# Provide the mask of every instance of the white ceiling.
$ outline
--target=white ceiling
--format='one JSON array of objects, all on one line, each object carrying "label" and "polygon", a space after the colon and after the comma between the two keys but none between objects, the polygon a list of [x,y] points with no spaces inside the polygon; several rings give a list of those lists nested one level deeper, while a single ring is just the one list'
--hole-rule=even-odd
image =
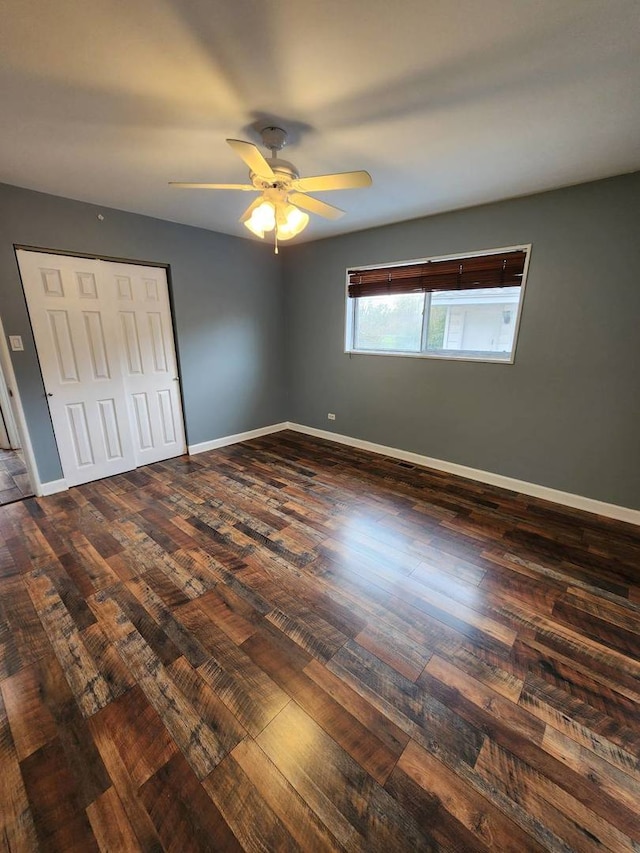
[{"label": "white ceiling", "polygon": [[297,242],[640,169],[640,1],[634,0],[253,0],[2,0],[0,23],[0,181],[241,236],[251,235],[236,221],[252,197],[245,193],[169,189],[168,180],[245,182],[248,170],[224,142],[226,136],[256,141],[251,125],[266,118],[289,129],[292,140],[282,155],[296,164],[302,175],[367,168],[374,180],[370,189],[319,194],[348,213],[334,223],[315,218]]}]

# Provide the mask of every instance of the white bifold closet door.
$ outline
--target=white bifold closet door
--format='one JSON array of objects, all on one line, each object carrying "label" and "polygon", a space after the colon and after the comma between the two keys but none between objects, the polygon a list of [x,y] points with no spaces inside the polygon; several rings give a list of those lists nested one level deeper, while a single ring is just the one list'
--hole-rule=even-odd
[{"label": "white bifold closet door", "polygon": [[164,269],[19,250],[17,255],[66,485],[75,485],[108,476],[185,453],[186,447],[166,274]]}]

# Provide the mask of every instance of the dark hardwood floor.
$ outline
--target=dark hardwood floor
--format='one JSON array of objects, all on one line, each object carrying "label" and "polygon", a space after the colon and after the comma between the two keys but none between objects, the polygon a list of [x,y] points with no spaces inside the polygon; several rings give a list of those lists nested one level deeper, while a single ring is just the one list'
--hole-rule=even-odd
[{"label": "dark hardwood floor", "polygon": [[639,851],[640,840],[640,529],[374,455],[286,432],[191,458],[183,457],[57,495],[0,507],[0,788],[3,849],[73,851],[330,851]]}]

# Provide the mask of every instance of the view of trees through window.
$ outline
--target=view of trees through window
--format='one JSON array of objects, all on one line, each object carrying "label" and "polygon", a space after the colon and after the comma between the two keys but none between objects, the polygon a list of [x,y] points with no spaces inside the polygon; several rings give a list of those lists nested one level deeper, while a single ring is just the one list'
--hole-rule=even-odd
[{"label": "view of trees through window", "polygon": [[444,345],[445,332],[447,317],[447,307],[442,305],[431,305],[430,308],[427,341],[427,345],[429,349],[442,349]]},{"label": "view of trees through window", "polygon": [[353,304],[353,333],[352,348],[357,351],[408,353],[428,353],[455,356],[486,357],[497,360],[509,360],[513,351],[516,321],[521,295],[521,286],[510,287],[395,295],[368,296],[350,300]]},{"label": "view of trees through window", "polygon": [[356,349],[369,350],[412,351],[420,350],[422,330],[422,319],[424,304],[424,293],[395,296],[378,296],[364,297],[357,300],[356,337]]}]

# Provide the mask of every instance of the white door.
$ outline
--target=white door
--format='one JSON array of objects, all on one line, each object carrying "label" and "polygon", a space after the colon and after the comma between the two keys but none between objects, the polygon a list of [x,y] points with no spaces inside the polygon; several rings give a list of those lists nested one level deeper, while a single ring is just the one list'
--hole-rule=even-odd
[{"label": "white door", "polygon": [[[149,269],[157,285],[156,313],[161,315],[159,328],[157,318],[143,326],[138,319],[138,303],[144,304],[146,297],[137,290],[145,285],[141,267],[56,255],[19,251],[18,258],[64,476],[68,485],[75,485],[130,470],[138,465],[184,453],[185,447],[178,383],[172,382],[173,435],[151,425],[151,418],[157,416],[156,401],[168,383],[158,390],[157,375],[164,372],[146,369],[153,357],[153,329],[160,328],[166,359],[165,373],[175,377],[175,357],[165,275],[163,270]],[[145,404],[150,426],[141,432],[134,413],[140,409],[142,424]],[[148,377],[148,385],[138,384],[131,394],[129,374]],[[126,300],[127,308],[120,310]]]},{"label": "white door", "polygon": [[115,306],[119,338],[120,365],[132,431],[136,467],[183,454],[186,448],[166,273],[165,269],[109,262],[103,264],[109,292],[115,295]]}]

